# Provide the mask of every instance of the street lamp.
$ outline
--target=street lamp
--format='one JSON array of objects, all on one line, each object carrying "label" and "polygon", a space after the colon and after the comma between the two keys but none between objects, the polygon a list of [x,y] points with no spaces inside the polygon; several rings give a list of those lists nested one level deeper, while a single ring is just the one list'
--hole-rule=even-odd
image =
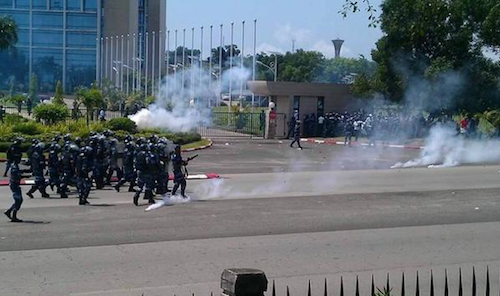
[{"label": "street lamp", "polygon": [[277,78],[278,74],[278,55],[283,55],[279,52],[269,51],[269,53],[275,56],[275,61],[274,65],[275,71],[274,69],[275,76],[275,80],[274,80],[276,83],[278,76]]},{"label": "street lamp", "polygon": [[266,68],[272,72],[274,76],[274,81],[276,82],[277,80],[276,63],[274,69],[269,66],[265,64],[260,61],[256,61],[256,63]]}]

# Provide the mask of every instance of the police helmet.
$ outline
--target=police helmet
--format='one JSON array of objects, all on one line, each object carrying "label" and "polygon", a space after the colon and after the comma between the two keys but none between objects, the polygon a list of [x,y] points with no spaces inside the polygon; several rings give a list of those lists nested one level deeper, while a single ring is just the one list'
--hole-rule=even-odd
[{"label": "police helmet", "polygon": [[65,135],[63,139],[64,139],[65,143],[66,142],[71,140],[71,134],[69,133]]}]

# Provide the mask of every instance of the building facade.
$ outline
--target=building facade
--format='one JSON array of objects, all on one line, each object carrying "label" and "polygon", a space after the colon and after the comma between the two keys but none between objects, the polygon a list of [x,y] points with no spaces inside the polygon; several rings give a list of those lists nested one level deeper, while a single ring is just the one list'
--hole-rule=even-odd
[{"label": "building facade", "polygon": [[[109,42],[107,48],[104,39],[114,37],[113,42],[123,42],[124,36],[144,36],[149,31],[165,31],[166,0],[0,0],[0,15],[11,16],[17,24],[19,41],[14,48],[0,52],[0,89],[7,90],[14,79],[17,91],[27,91],[29,85],[31,74],[37,74],[40,92],[45,93],[53,92],[57,81],[61,81],[66,91],[71,92],[78,86],[89,86],[95,81],[100,81],[104,76],[104,70],[113,71],[113,62],[117,63],[121,52],[126,47],[112,48],[118,52],[112,61],[110,55],[107,59],[104,55],[110,51]],[[146,48],[146,38],[136,38],[137,48]],[[105,60],[110,66],[107,70],[104,64]],[[142,64],[137,66],[144,71],[145,66]],[[134,60],[130,49],[130,60]]]}]

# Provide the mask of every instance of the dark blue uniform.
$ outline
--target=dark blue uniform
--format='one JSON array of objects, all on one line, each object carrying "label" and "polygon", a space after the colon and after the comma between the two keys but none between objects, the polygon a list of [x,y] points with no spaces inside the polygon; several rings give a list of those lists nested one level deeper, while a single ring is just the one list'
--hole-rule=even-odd
[{"label": "dark blue uniform", "polygon": [[4,214],[13,222],[21,222],[23,221],[17,218],[17,213],[21,208],[23,201],[22,194],[20,186],[21,177],[21,173],[19,169],[18,165],[15,161],[11,166],[10,179],[10,188],[13,195],[14,203]]},{"label": "dark blue uniform", "polygon": [[115,186],[115,190],[119,192],[121,186],[127,182],[129,182],[129,192],[135,192],[134,187],[136,183],[136,173],[134,167],[134,152],[135,148],[133,143],[127,143],[126,148],[124,153],[123,162],[124,173],[121,179]]},{"label": "dark blue uniform", "polygon": [[35,148],[30,160],[31,164],[31,168],[35,179],[35,183],[32,187],[27,194],[31,198],[33,198],[33,193],[38,190],[44,198],[48,198],[50,196],[46,192],[46,184],[44,175],[44,171],[46,166],[46,161],[45,157],[43,153],[43,147],[39,143]]},{"label": "dark blue uniform", "polygon": [[182,159],[182,157],[180,153],[180,149],[177,149],[176,152],[172,156],[171,160],[173,168],[174,180],[174,187],[172,191],[172,195],[175,195],[180,185],[181,189],[181,193],[182,197],[186,198],[185,191],[187,183],[186,182],[185,175],[182,169],[187,163],[186,161]]}]

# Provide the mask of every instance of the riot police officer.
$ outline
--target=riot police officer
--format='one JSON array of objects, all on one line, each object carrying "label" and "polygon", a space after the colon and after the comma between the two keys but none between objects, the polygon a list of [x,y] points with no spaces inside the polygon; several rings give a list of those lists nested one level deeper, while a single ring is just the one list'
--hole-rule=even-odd
[{"label": "riot police officer", "polygon": [[18,166],[18,162],[14,162],[11,164],[10,177],[10,183],[9,185],[13,195],[14,203],[8,210],[3,213],[13,222],[24,222],[16,216],[20,209],[23,202],[22,194],[20,186],[21,174],[20,170]]},{"label": "riot police officer", "polygon": [[76,160],[77,183],[77,187],[79,196],[79,205],[86,205],[90,203],[87,201],[90,191],[91,185],[91,181],[89,177],[90,168],[91,166],[91,162],[90,157],[92,153],[92,148],[88,146],[80,148],[80,152]]},{"label": "riot police officer", "polygon": [[[54,185],[57,189],[57,193],[61,193],[60,187],[61,183],[60,169],[61,165],[59,154],[61,149],[57,142],[53,142],[49,149],[48,165],[49,177],[49,184],[53,192],[54,190]],[[64,199],[66,197],[60,196]]]},{"label": "riot police officer", "polygon": [[177,145],[171,159],[173,168],[174,178],[174,187],[172,191],[172,196],[175,195],[180,185],[181,189],[181,194],[183,198],[186,198],[185,192],[187,184],[186,181],[185,175],[182,169],[188,164],[188,161],[182,159],[181,152],[181,146]]},{"label": "riot police officer", "polygon": [[119,157],[119,153],[117,145],[118,141],[115,139],[111,139],[109,142],[109,167],[107,175],[107,184],[110,184],[111,179],[114,173],[116,172],[117,178],[120,180],[122,177],[123,173],[121,169],[118,164]]},{"label": "riot police officer", "polygon": [[16,138],[13,143],[9,148],[7,151],[7,159],[6,168],[3,176],[6,178],[11,165],[16,162],[19,163],[21,160],[22,156],[21,147],[20,147],[22,140],[21,138]]},{"label": "riot police officer", "polygon": [[[148,166],[148,156],[149,152],[148,149],[148,145],[142,141],[140,142],[144,143],[140,145],[137,153],[136,154],[134,166],[137,174],[138,189],[134,196],[133,201],[134,205],[138,206],[138,202],[140,195],[145,189],[146,186],[150,181],[151,176],[148,171],[149,167]],[[150,204],[155,202],[152,196],[148,196]]]},{"label": "riot police officer", "polygon": [[44,143],[40,143],[35,146],[32,154],[30,159],[31,167],[33,174],[35,178],[35,183],[32,187],[27,193],[30,198],[34,198],[33,193],[38,190],[44,198],[48,198],[50,196],[45,192],[46,186],[44,172],[46,165],[46,161],[45,157],[43,153],[44,147]]},{"label": "riot police officer", "polygon": [[134,188],[136,183],[136,173],[134,168],[135,152],[135,147],[134,142],[130,141],[125,144],[125,148],[123,160],[123,164],[124,172],[123,176],[118,183],[114,187],[117,192],[119,192],[121,186],[127,182],[129,182],[129,187],[128,192],[137,192]]}]

